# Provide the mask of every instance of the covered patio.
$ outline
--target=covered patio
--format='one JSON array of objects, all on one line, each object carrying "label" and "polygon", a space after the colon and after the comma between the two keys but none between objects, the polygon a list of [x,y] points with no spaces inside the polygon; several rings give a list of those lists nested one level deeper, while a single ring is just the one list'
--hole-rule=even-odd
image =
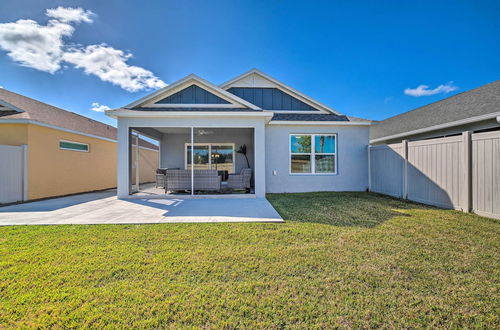
[{"label": "covered patio", "polygon": [[131,135],[139,134],[158,141],[160,152],[159,162],[156,169],[156,178],[155,182],[139,184],[140,180],[139,175],[143,170],[140,163],[135,161],[140,158],[135,156],[136,150],[131,142],[130,173],[130,192],[135,196],[150,196],[218,195],[222,194],[255,195],[255,182],[254,178],[255,166],[255,140],[253,128],[188,127],[131,127]]}]

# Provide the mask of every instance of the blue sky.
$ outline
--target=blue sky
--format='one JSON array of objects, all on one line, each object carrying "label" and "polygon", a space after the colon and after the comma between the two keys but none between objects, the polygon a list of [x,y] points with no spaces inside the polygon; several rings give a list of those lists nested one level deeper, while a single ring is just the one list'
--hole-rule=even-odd
[{"label": "blue sky", "polygon": [[[261,70],[342,113],[370,119],[383,119],[441,99],[460,92],[500,79],[500,1],[214,1],[69,1],[1,0],[0,8],[0,86],[113,125],[115,121],[91,109],[94,102],[114,108],[125,105],[151,92],[140,88],[156,87],[194,73],[214,83],[221,83],[254,67]],[[54,41],[44,35],[43,28],[53,19],[54,32],[67,31],[60,39],[59,53],[53,56]],[[120,78],[120,69],[129,73],[144,70],[145,78],[138,82],[136,78]],[[107,65],[111,65],[119,77],[106,78]],[[98,54],[110,54],[121,59],[119,65],[113,62]],[[39,52],[27,59],[24,47],[33,47]],[[63,11],[68,7],[81,9],[77,19],[74,12]],[[404,94],[407,88],[414,90],[410,94],[436,94],[419,96]],[[31,20],[28,31],[20,19]],[[43,38],[32,38],[29,33],[42,33]],[[428,85],[426,89],[415,90],[419,85]],[[63,8],[47,14],[46,9]],[[38,41],[35,46],[26,43]]]}]

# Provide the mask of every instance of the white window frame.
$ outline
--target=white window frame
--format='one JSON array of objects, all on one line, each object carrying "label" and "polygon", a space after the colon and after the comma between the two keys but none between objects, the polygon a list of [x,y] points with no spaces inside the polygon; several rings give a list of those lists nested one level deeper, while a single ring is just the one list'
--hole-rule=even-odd
[{"label": "white window frame", "polygon": [[[86,152],[86,153],[90,152],[90,145],[86,143],[79,142],[67,140],[61,139],[59,141],[59,149],[62,150],[66,150],[80,152]],[[61,142],[73,143],[74,144],[83,145],[87,146],[87,150],[80,150],[76,149],[68,148],[61,147]]]},{"label": "white window frame", "polygon": [[[337,133],[290,133],[288,137],[289,146],[288,151],[289,157],[289,175],[321,175],[319,176],[337,175],[338,171],[338,138]],[[334,155],[335,161],[334,167],[336,171],[328,173],[316,173],[315,162],[315,156],[318,155]],[[315,136],[335,136],[335,153],[315,153]],[[292,172],[292,155],[310,155],[311,159],[311,173],[296,173]],[[291,136],[311,136],[311,153],[292,153],[291,148]]]},{"label": "white window frame", "polygon": [[[231,146],[232,148],[233,163],[232,166],[232,173],[235,173],[236,160],[235,155],[236,154],[235,149],[235,143],[215,143],[209,142],[211,143],[194,143],[194,147],[199,146],[207,146],[210,148],[208,149],[209,155],[209,168],[211,168],[212,162],[211,156],[212,150],[212,145],[223,146]],[[191,146],[191,143],[185,143],[184,154],[184,166],[185,170],[189,170],[188,169],[187,150],[188,146]]]}]

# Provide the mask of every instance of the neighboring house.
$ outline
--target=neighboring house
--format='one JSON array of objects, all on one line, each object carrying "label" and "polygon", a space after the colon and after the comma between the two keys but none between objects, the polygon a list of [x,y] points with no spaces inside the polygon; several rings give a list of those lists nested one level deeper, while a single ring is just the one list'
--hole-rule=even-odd
[{"label": "neighboring house", "polygon": [[[160,168],[190,169],[193,161],[196,169],[221,169],[230,173],[239,173],[241,169],[248,167],[252,168],[253,191],[257,197],[264,197],[266,193],[321,191],[365,191],[368,186],[368,169],[367,148],[369,141],[369,126],[371,121],[344,115],[257,70],[253,69],[221,85],[217,86],[195,75],[190,75],[122,108],[108,111],[108,115],[118,120],[118,197],[125,198],[131,194],[131,171],[129,143],[132,130],[160,141]],[[247,150],[246,158],[238,151],[243,145]]]},{"label": "neighboring house", "polygon": [[384,120],[373,124],[370,133],[370,144],[385,144],[398,143],[405,139],[411,141],[450,136],[460,134],[465,131],[482,132],[493,129],[499,129],[500,115],[500,80],[488,84],[436,102]]},{"label": "neighboring house", "polygon": [[[117,157],[116,136],[116,128],[91,119],[0,88],[0,203],[37,199],[105,189],[116,187],[116,161]],[[141,139],[139,151],[141,168],[140,181],[154,181],[154,172],[158,163],[158,147]]]}]

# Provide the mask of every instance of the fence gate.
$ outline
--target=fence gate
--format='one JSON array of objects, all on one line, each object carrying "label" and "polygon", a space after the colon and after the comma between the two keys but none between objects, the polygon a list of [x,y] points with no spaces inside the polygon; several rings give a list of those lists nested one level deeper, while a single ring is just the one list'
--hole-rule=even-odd
[{"label": "fence gate", "polygon": [[472,134],[472,208],[475,213],[486,216],[500,218],[500,131]]},{"label": "fence gate", "polygon": [[5,203],[9,203],[26,200],[27,185],[26,170],[26,162],[27,146],[10,146],[0,145],[0,204]]}]

